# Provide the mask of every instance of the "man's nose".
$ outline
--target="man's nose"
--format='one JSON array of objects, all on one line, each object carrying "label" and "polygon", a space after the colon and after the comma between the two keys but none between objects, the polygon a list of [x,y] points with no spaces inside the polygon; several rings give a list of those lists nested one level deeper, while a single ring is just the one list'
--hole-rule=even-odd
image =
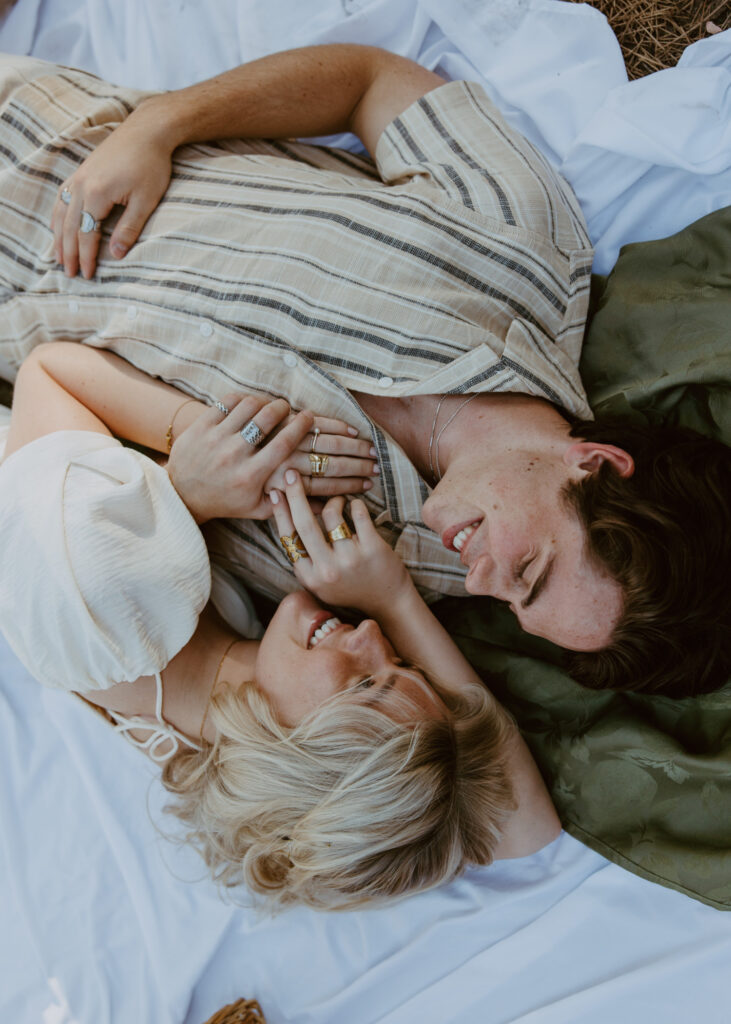
[{"label": "man's nose", "polygon": [[468,593],[477,595],[500,596],[498,592],[500,586],[499,573],[495,562],[489,553],[483,553],[472,565],[465,581],[465,588]]}]

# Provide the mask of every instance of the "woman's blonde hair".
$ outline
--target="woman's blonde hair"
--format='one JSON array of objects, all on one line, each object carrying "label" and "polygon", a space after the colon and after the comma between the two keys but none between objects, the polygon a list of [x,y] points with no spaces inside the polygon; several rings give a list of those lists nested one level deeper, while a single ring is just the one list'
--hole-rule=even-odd
[{"label": "woman's blonde hair", "polygon": [[439,691],[451,714],[427,719],[422,708],[403,695],[392,693],[388,705],[399,720],[353,699],[353,693],[341,693],[327,701],[293,729],[279,724],[266,697],[250,682],[237,691],[225,690],[212,703],[210,714],[219,734],[215,743],[201,752],[181,751],[164,767],[163,784],[179,799],[169,808],[191,827],[186,838],[198,846],[215,879],[228,886],[243,882],[272,909],[300,902],[319,909],[344,909],[395,898],[451,880],[468,864],[490,864],[504,815],[514,805],[505,766],[505,739],[512,726],[486,690],[476,685],[459,695]]}]

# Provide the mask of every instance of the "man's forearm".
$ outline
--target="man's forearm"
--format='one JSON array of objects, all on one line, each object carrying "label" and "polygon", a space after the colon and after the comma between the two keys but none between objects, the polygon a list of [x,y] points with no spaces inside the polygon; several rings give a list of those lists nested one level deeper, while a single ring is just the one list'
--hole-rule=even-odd
[{"label": "man's forearm", "polygon": [[[376,48],[351,44],[336,44],[285,51],[257,60],[190,87],[153,97],[143,102],[130,119],[154,132],[171,150],[186,143],[222,138],[268,138],[301,137],[356,131],[369,148],[382,127],[421,94],[442,83],[439,78],[410,61]],[[377,114],[384,110],[372,133],[372,118],[362,116],[361,103],[375,84]]]},{"label": "man's forearm", "polygon": [[171,145],[176,146],[191,142],[233,137],[270,138],[327,134],[347,130],[352,113],[370,84],[381,51],[368,47],[343,45],[290,50],[257,60],[190,87],[154,97],[139,108],[138,117],[159,119],[159,129]]}]

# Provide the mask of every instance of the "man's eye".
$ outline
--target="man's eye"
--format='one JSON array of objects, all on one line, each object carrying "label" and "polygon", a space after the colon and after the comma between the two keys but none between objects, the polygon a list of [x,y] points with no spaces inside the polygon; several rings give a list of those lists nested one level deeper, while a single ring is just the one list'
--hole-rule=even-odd
[{"label": "man's eye", "polygon": [[523,580],[527,571],[536,558],[535,554],[530,553],[517,565],[515,572],[515,580]]}]

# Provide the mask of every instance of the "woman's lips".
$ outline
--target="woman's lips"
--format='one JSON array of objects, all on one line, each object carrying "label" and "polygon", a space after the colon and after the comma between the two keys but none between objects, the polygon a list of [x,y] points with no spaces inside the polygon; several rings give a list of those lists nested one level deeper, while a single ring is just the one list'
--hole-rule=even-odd
[{"label": "woman's lips", "polygon": [[[312,621],[308,635],[307,648],[311,649],[323,641],[328,636],[345,625],[341,620],[330,611],[323,611],[316,616]],[[316,637],[315,634],[324,627],[326,623],[331,623],[330,627],[322,637]]]}]

